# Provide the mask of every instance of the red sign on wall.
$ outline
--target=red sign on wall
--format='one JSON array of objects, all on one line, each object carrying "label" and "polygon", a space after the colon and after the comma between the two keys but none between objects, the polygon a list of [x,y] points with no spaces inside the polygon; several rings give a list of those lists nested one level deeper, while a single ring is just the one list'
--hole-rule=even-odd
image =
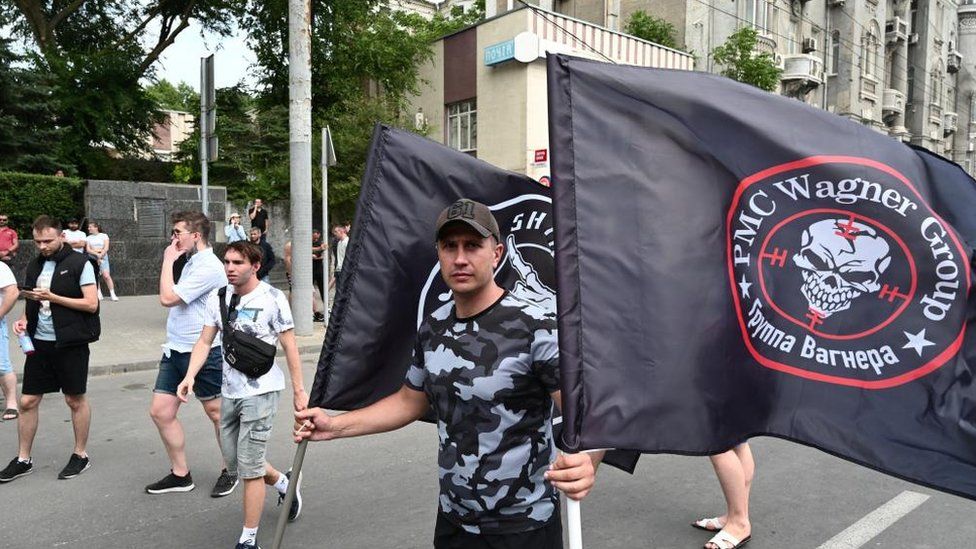
[{"label": "red sign on wall", "polygon": [[534,162],[537,163],[547,162],[547,149],[539,149],[534,151]]}]

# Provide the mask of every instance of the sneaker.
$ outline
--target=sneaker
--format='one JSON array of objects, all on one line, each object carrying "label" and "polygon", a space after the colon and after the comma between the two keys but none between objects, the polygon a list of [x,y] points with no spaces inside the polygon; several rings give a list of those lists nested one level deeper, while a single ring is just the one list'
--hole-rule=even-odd
[{"label": "sneaker", "polygon": [[75,478],[90,467],[91,463],[89,457],[82,457],[73,453],[69,459],[69,461],[59,474],[58,478],[63,480]]},{"label": "sneaker", "polygon": [[159,494],[175,492],[188,492],[196,488],[193,483],[191,474],[188,472],[186,476],[181,477],[171,473],[155,483],[148,485],[145,489],[148,494]]},{"label": "sneaker", "polygon": [[0,473],[0,482],[9,482],[15,479],[29,474],[33,472],[33,466],[32,462],[21,462],[16,456]]},{"label": "sneaker", "polygon": [[256,545],[249,542],[239,542],[235,547],[235,549],[260,549],[260,547]]},{"label": "sneaker", "polygon": [[[302,508],[301,483],[301,474],[299,474],[295,491],[295,495],[288,513],[288,521],[293,522],[300,516]],[[279,494],[278,503],[279,507],[285,500],[285,494]],[[291,480],[291,470],[287,471],[284,475]]]},{"label": "sneaker", "polygon": [[212,498],[222,497],[231,494],[238,484],[238,477],[229,473],[225,467],[216,482],[211,493]]},{"label": "sneaker", "polygon": [[110,296],[111,301],[115,302],[119,301],[119,299],[113,292]]}]

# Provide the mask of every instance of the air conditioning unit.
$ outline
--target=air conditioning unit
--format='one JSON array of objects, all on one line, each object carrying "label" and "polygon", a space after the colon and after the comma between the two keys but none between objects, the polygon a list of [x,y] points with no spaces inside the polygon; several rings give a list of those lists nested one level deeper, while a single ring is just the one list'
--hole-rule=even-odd
[{"label": "air conditioning unit", "polygon": [[959,72],[961,67],[962,59],[962,55],[957,51],[950,51],[948,54],[946,69],[947,72],[951,74]]},{"label": "air conditioning unit", "polygon": [[886,43],[896,43],[902,40],[906,40],[908,36],[908,21],[900,18],[901,17],[895,17],[886,21],[885,29],[886,39]]},{"label": "air conditioning unit", "polygon": [[827,0],[827,2],[828,6],[833,7],[843,7],[845,4],[845,0]]},{"label": "air conditioning unit", "polygon": [[815,38],[803,38],[801,45],[802,53],[811,53],[817,51],[817,44]]},{"label": "air conditioning unit", "polygon": [[908,43],[911,44],[915,44],[919,41],[919,36],[917,32],[913,32],[908,35]]}]

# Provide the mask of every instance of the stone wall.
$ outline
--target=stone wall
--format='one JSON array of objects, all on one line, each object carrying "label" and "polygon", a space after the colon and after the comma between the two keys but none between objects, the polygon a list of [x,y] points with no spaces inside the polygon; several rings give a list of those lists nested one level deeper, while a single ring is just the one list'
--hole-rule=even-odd
[{"label": "stone wall", "polygon": [[[200,210],[202,206],[202,189],[197,186],[173,184],[92,180],[88,182],[84,195],[86,218],[98,222],[111,239],[109,256],[112,276],[118,295],[152,295],[158,293],[158,276],[162,260],[162,251],[170,242],[170,215],[175,212],[189,210]],[[287,289],[283,258],[284,244],[290,237],[290,209],[288,201],[266,204],[272,221],[268,237],[278,261],[271,274],[271,283],[280,288]],[[218,256],[222,255],[226,240],[223,229],[232,212],[241,213],[244,227],[250,227],[244,204],[229,203],[225,187],[209,187],[208,214],[212,221],[211,240]],[[32,240],[22,234],[19,253],[11,265],[18,281],[22,283],[27,263],[38,254]]]}]

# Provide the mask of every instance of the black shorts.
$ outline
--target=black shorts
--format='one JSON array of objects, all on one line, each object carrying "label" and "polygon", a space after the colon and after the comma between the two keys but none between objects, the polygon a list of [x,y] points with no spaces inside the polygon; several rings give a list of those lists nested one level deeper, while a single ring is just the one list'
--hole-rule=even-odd
[{"label": "black shorts", "polygon": [[26,357],[23,377],[22,394],[31,395],[39,395],[61,391],[66,395],[81,395],[86,394],[90,355],[89,346],[85,344],[61,348],[55,348],[55,342],[33,339],[35,352]]},{"label": "black shorts", "polygon": [[434,549],[563,549],[561,521],[558,512],[553,517],[548,524],[541,528],[524,532],[508,534],[473,534],[464,530],[447,519],[439,512],[437,518],[434,537]]}]

